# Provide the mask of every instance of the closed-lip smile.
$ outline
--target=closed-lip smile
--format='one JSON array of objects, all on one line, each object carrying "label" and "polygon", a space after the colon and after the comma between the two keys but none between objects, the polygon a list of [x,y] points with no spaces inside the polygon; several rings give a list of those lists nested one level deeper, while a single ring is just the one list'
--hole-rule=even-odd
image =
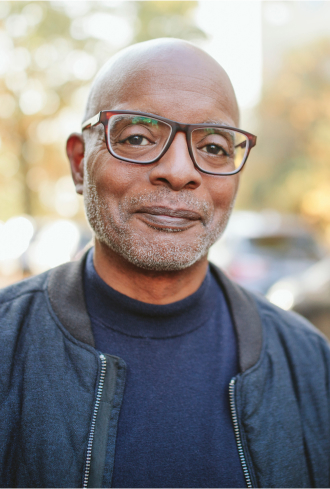
[{"label": "closed-lip smile", "polygon": [[174,231],[172,230],[182,231],[194,225],[198,221],[202,221],[202,217],[198,212],[183,208],[173,208],[165,206],[145,206],[138,209],[135,213],[139,214],[144,222],[151,227],[162,230]]}]

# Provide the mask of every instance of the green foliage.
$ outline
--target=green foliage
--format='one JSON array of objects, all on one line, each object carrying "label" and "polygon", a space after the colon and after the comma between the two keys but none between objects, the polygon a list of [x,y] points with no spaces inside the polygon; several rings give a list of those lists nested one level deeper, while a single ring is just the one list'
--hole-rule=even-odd
[{"label": "green foliage", "polygon": [[197,2],[193,1],[140,1],[136,3],[138,16],[140,23],[138,31],[135,38],[136,42],[140,42],[150,39],[165,37],[171,37],[189,40],[206,37],[204,33],[194,24],[193,17],[194,8],[197,6]]},{"label": "green foliage", "polygon": [[295,212],[303,214],[325,231],[330,230],[330,50],[330,40],[326,39],[293,51],[288,54],[279,73],[265,88],[257,113],[260,123],[257,145],[246,168],[239,205],[257,209],[270,207],[286,212]]}]

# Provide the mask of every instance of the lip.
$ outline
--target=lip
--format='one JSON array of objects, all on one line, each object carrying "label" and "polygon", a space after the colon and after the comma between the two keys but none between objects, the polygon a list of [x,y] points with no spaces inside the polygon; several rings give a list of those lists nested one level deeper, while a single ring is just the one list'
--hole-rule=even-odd
[{"label": "lip", "polygon": [[151,227],[163,230],[173,230],[182,231],[187,229],[194,225],[198,221],[202,221],[202,217],[199,213],[189,209],[179,208],[173,208],[161,206],[153,206],[151,207],[145,207],[139,208],[136,212],[145,223]]}]

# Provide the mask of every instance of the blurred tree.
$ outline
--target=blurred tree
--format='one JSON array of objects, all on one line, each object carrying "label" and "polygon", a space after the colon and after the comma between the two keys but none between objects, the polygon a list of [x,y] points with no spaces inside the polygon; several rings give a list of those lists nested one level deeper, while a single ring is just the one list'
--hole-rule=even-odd
[{"label": "blurred tree", "polygon": [[70,131],[79,130],[90,81],[105,61],[118,50],[132,43],[158,37],[176,37],[192,40],[206,36],[195,26],[193,12],[198,2],[184,1],[127,1],[82,1],[76,2],[68,1],[0,2],[0,220],[5,220],[14,215],[24,213],[40,216],[44,215],[70,217],[82,214],[82,205],[75,195],[64,151],[65,140]]},{"label": "blurred tree", "polygon": [[137,14],[140,24],[135,36],[134,42],[141,42],[149,39],[165,37],[172,37],[190,40],[205,38],[205,34],[195,25],[193,16],[194,10],[197,5],[197,1],[140,1],[136,2]]},{"label": "blurred tree", "polygon": [[257,147],[252,153],[251,158],[247,165],[238,205],[258,210],[265,207],[275,208],[279,211],[301,213],[328,235],[330,242],[330,39],[326,39],[293,51],[288,54],[279,73],[269,86],[266,86],[257,112],[259,123]]}]

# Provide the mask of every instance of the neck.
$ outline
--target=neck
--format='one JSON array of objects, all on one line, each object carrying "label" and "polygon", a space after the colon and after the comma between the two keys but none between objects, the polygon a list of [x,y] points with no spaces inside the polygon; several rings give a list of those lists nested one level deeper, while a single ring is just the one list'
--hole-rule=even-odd
[{"label": "neck", "polygon": [[126,260],[103,244],[95,240],[94,263],[95,268],[101,279],[114,289],[127,296],[140,301],[152,304],[167,304],[181,300],[194,293],[201,285],[206,275],[208,264],[206,256],[190,267],[183,270],[167,272],[147,270],[137,267]]}]

